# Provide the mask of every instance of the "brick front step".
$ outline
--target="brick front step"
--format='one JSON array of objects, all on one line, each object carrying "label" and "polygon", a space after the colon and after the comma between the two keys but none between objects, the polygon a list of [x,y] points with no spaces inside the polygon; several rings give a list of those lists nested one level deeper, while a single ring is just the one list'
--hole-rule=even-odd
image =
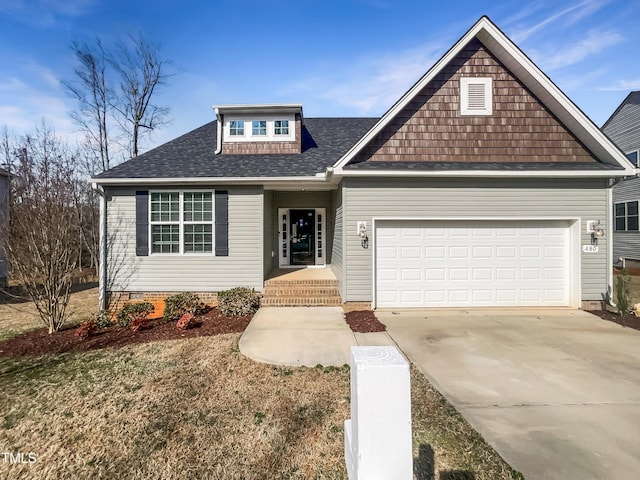
[{"label": "brick front step", "polygon": [[342,300],[339,293],[338,285],[336,280],[282,280],[272,279],[266,281],[261,304],[264,306],[337,306],[342,305]]},{"label": "brick front step", "polygon": [[296,287],[292,286],[280,287],[271,286],[264,289],[263,293],[263,297],[295,296],[306,297],[329,296],[339,296],[339,289],[336,287],[314,287],[304,286]]},{"label": "brick front step", "polygon": [[282,296],[278,297],[262,297],[261,306],[338,306],[342,305],[341,297],[309,297]]}]

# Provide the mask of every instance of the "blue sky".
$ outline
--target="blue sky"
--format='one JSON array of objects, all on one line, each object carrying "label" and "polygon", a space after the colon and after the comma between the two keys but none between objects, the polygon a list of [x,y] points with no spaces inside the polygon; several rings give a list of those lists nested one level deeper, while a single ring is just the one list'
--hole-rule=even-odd
[{"label": "blue sky", "polygon": [[69,47],[72,41],[89,41],[98,34],[106,45],[130,33],[140,33],[159,45],[163,56],[171,61],[172,78],[156,100],[171,110],[172,121],[142,145],[146,150],[214,119],[212,104],[249,103],[302,103],[305,116],[381,116],[481,15],[488,15],[597,125],[601,125],[630,91],[640,89],[640,2],[625,0],[452,1],[404,0],[282,0],[276,3],[262,0],[223,1],[115,0],[0,0],[0,125],[18,134],[30,130],[44,119],[60,134],[72,136],[76,129],[68,115],[74,104],[65,94],[60,80],[72,78],[74,61]]}]

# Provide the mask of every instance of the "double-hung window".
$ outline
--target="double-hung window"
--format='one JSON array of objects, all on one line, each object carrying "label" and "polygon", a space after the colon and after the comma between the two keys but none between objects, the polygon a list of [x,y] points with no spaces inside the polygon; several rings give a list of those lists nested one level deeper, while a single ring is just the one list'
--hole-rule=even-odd
[{"label": "double-hung window", "polygon": [[229,124],[229,132],[230,136],[244,136],[244,121],[240,120],[232,120]]},{"label": "double-hung window", "polygon": [[615,224],[615,231],[639,231],[639,201],[630,201],[628,202],[622,202],[616,203],[614,208]]},{"label": "double-hung window", "polygon": [[151,192],[150,197],[151,253],[213,253],[213,192],[194,192],[188,191],[186,192]]},{"label": "double-hung window", "polygon": [[255,136],[266,136],[267,134],[267,121],[265,120],[253,120],[252,123],[252,135]]},{"label": "double-hung window", "polygon": [[277,135],[289,135],[289,121],[287,120],[275,120],[274,123],[274,134]]}]

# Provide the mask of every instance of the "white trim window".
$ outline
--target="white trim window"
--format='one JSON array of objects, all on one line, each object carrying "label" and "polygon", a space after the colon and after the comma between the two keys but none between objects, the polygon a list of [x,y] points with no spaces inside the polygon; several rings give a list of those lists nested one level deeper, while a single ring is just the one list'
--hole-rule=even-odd
[{"label": "white trim window", "polygon": [[266,136],[267,134],[267,121],[265,120],[253,120],[252,123],[252,136]]},{"label": "white trim window", "polygon": [[639,150],[635,150],[625,154],[627,158],[635,167],[638,167],[638,163],[640,152]]},{"label": "white trim window", "polygon": [[229,123],[229,135],[232,136],[244,136],[244,121],[242,120],[231,120]]},{"label": "white trim window", "polygon": [[615,231],[618,232],[630,231],[635,232],[639,231],[639,201],[635,201],[619,202],[615,204],[614,209],[615,227]]},{"label": "white trim window", "polygon": [[492,88],[492,78],[462,77],[460,80],[460,111],[461,115],[492,115],[492,105],[493,101]]},{"label": "white trim window", "polygon": [[175,191],[173,192],[150,192],[150,253],[155,254],[187,254],[196,253],[213,254],[214,219],[213,191]]},{"label": "white trim window", "polygon": [[289,120],[275,120],[274,123],[274,135],[279,136],[285,135],[289,135]]}]

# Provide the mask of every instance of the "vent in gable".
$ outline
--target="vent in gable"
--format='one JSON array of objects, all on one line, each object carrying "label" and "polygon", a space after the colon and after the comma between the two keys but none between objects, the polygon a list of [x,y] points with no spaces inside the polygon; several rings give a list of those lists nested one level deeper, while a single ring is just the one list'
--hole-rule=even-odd
[{"label": "vent in gable", "polygon": [[460,78],[460,111],[461,115],[492,115],[492,78],[477,78]]}]

